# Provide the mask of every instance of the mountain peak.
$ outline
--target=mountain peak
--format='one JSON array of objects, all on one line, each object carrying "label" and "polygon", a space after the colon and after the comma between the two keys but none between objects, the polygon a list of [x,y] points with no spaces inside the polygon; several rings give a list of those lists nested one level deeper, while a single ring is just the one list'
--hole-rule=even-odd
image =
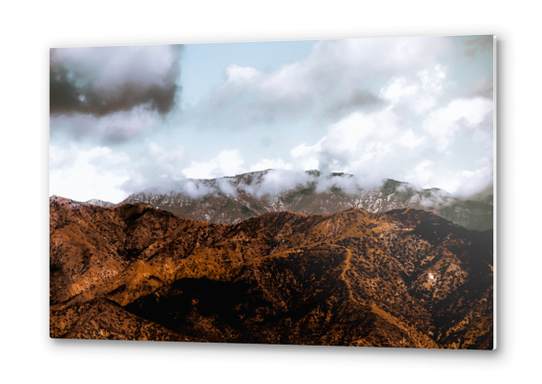
[{"label": "mountain peak", "polygon": [[178,216],[215,223],[236,223],[269,212],[288,211],[306,214],[332,214],[357,207],[370,212],[384,212],[396,209],[409,208],[424,209],[435,213],[461,225],[480,230],[492,228],[493,222],[493,210],[491,198],[473,204],[464,199],[455,198],[443,190],[437,188],[419,189],[406,182],[389,179],[384,180],[380,186],[361,187],[354,175],[341,172],[335,172],[324,174],[317,170],[311,170],[300,173],[289,171],[269,169],[216,179],[190,179],[191,184],[166,193],[155,191],[142,192],[130,195],[124,202],[135,204],[147,204],[173,213]]}]

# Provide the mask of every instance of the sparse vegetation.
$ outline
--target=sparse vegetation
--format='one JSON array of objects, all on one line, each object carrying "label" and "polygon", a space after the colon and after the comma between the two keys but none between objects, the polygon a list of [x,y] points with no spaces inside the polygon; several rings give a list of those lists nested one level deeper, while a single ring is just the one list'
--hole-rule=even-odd
[{"label": "sparse vegetation", "polygon": [[372,214],[358,208],[331,215],[305,215],[288,212],[267,213],[233,225],[211,224],[182,218],[146,206],[126,204],[113,208],[73,206],[51,203],[51,337],[303,344],[432,348],[492,349],[492,238],[484,233],[464,229],[428,212],[412,209],[392,211],[386,214]]}]

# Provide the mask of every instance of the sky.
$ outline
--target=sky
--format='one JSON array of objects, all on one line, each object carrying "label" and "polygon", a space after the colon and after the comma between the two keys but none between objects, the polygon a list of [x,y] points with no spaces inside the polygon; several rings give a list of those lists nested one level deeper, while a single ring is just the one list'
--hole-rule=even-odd
[{"label": "sky", "polygon": [[50,126],[49,193],[81,201],[95,198],[118,203],[130,194],[148,190],[163,192],[180,189],[196,198],[208,191],[195,189],[190,179],[220,178],[258,170],[277,169],[267,182],[270,193],[293,186],[306,175],[304,171],[316,169],[322,172],[346,172],[355,176],[352,180],[360,187],[376,186],[385,178],[405,181],[421,188],[437,187],[459,196],[471,195],[491,185],[493,178],[494,147],[493,126],[493,36],[438,37],[368,38],[332,40],[65,48],[50,49]]}]

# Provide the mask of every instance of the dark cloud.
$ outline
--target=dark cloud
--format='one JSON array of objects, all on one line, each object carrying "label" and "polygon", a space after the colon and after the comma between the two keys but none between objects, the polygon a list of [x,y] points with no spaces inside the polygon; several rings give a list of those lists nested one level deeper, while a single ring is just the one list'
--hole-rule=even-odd
[{"label": "dark cloud", "polygon": [[336,103],[331,105],[325,110],[325,114],[332,120],[336,120],[348,115],[354,111],[361,110],[369,111],[373,108],[381,107],[387,104],[386,102],[379,97],[367,91],[356,89],[354,89],[342,99],[337,96]]},{"label": "dark cloud", "polygon": [[473,82],[471,86],[467,89],[463,96],[470,98],[482,97],[490,99],[493,99],[494,89],[493,81],[493,77],[490,76],[485,78],[479,79]]},{"label": "dark cloud", "polygon": [[131,110],[135,107],[144,105],[149,109],[162,114],[168,113],[175,104],[175,98],[181,89],[177,83],[180,73],[179,61],[182,49],[180,45],[160,46],[108,47],[52,49],[50,59],[50,115],[86,114],[101,117],[115,112]]},{"label": "dark cloud", "polygon": [[484,35],[482,36],[475,36],[471,38],[465,40],[463,43],[465,47],[463,52],[465,56],[475,58],[477,54],[486,51],[493,49],[493,41],[494,39],[492,35]]},{"label": "dark cloud", "polygon": [[[264,75],[252,82],[243,79],[237,83],[230,80],[217,89],[209,98],[203,100],[196,108],[196,117],[200,126],[214,126],[240,128],[249,128],[257,124],[270,124],[287,121],[292,123],[299,119],[310,118],[320,122],[331,122],[341,118],[356,110],[372,110],[383,106],[387,103],[377,95],[368,90],[360,89],[356,86],[342,84],[343,78],[333,73],[336,78],[324,79],[315,75],[305,81],[297,81],[287,84],[275,80],[272,75]],[[268,81],[277,83],[275,89],[265,89]]]}]

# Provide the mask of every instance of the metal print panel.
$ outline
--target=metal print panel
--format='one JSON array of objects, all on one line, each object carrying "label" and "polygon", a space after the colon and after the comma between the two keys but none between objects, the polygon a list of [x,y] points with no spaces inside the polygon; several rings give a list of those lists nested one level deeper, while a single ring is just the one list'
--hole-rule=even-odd
[{"label": "metal print panel", "polygon": [[50,337],[63,338],[449,349],[494,349],[494,40],[493,36],[459,36],[344,39],[340,40],[69,48],[50,49]]}]

